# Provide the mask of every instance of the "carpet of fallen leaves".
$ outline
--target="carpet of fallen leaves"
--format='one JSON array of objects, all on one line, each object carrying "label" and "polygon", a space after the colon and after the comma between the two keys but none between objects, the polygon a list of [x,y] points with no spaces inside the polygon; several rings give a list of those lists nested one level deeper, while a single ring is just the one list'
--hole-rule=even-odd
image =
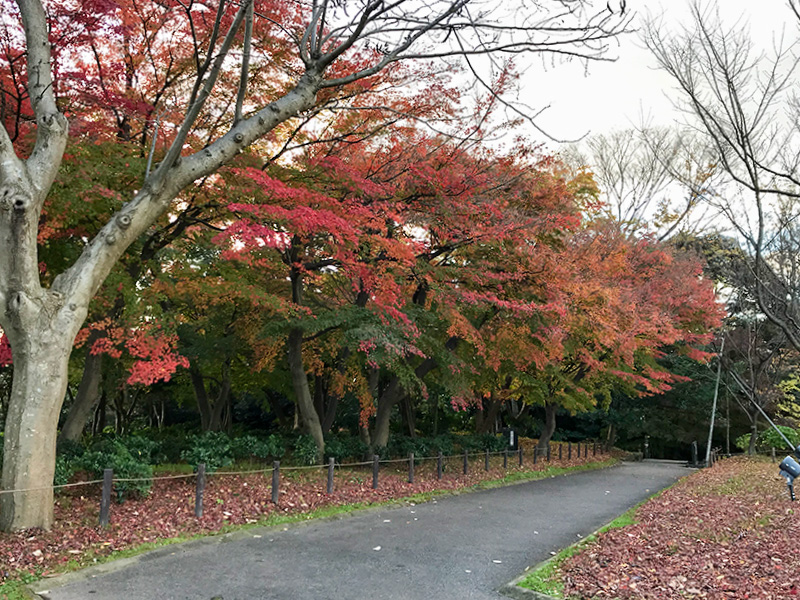
[{"label": "carpet of fallen leaves", "polygon": [[303,514],[328,506],[381,502],[437,490],[458,490],[470,487],[483,481],[499,479],[508,473],[578,465],[607,460],[609,456],[600,453],[566,461],[566,447],[563,461],[554,459],[549,464],[541,457],[536,466],[532,465],[532,453],[526,450],[525,465],[519,469],[516,455],[509,456],[508,469],[504,469],[502,456],[492,456],[490,471],[485,471],[483,458],[471,459],[469,475],[463,475],[461,458],[451,458],[446,464],[442,481],[436,481],[436,460],[424,461],[415,468],[415,484],[408,484],[407,461],[381,465],[379,489],[372,490],[372,467],[336,469],[334,493],[326,494],[327,471],[323,468],[311,470],[281,470],[280,494],[277,506],[271,502],[271,470],[258,474],[210,475],[206,483],[203,517],[194,517],[195,476],[155,480],[150,494],[143,498],[131,498],[120,504],[112,503],[109,528],[98,528],[99,507],[101,492],[99,485],[72,488],[56,497],[55,524],[50,531],[30,530],[13,533],[0,533],[0,583],[28,573],[45,577],[75,566],[91,564],[99,557],[161,539],[219,532],[228,526],[259,522],[277,514]]},{"label": "carpet of fallen leaves", "polygon": [[790,501],[784,480],[778,474],[778,466],[767,460],[732,458],[715,463],[714,467],[697,472],[639,508],[636,514],[637,524],[603,533],[584,551],[566,562],[561,569],[566,597],[630,599],[751,599],[768,600],[797,598],[800,593],[800,505]]}]

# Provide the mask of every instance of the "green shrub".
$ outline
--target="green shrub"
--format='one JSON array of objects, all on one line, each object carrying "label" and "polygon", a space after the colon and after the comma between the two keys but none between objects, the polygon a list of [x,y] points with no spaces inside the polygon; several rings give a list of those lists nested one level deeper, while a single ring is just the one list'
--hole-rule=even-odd
[{"label": "green shrub", "polygon": [[231,456],[236,460],[249,459],[253,457],[259,457],[263,452],[263,441],[252,435],[244,435],[232,439],[230,443]]},{"label": "green shrub", "polygon": [[223,467],[230,466],[233,462],[232,442],[225,432],[205,432],[198,435],[191,436],[189,441],[190,447],[181,453],[181,458],[190,464],[196,469],[198,464],[205,463],[206,471],[213,472]]},{"label": "green shrub", "polygon": [[153,471],[149,461],[149,457],[134,456],[122,441],[118,439],[104,439],[94,445],[79,458],[73,460],[71,465],[76,470],[84,470],[97,479],[101,478],[105,469],[109,468],[113,469],[115,479],[135,479],[139,481],[127,481],[115,482],[114,487],[117,494],[117,499],[120,503],[130,494],[146,495],[151,488]]},{"label": "green shrub", "polygon": [[192,442],[189,435],[185,432],[180,430],[165,432],[160,432],[156,440],[157,445],[152,452],[151,459],[153,464],[176,463],[181,461],[183,452],[188,451],[191,447]]},{"label": "green shrub", "polygon": [[432,454],[437,454],[440,452],[446,456],[453,455],[455,452],[455,447],[453,437],[447,434],[443,434],[430,439],[429,444]]},{"label": "green shrub", "polygon": [[261,458],[266,458],[271,457],[275,459],[281,458],[286,452],[286,440],[280,436],[272,433],[266,440],[264,440],[262,448],[264,453],[263,455],[255,455]]},{"label": "green shrub", "polygon": [[54,478],[53,483],[54,486],[60,486],[69,483],[76,470],[75,465],[75,459],[68,458],[64,455],[58,454],[56,457]]},{"label": "green shrub", "polygon": [[293,457],[296,462],[302,465],[313,465],[317,463],[317,447],[313,438],[309,435],[301,435],[294,441],[293,453]]},{"label": "green shrub", "polygon": [[[783,438],[771,427],[759,433],[756,443],[756,449],[760,451],[765,451],[771,448],[782,449],[787,449],[787,445]],[[789,440],[796,448],[800,443],[800,433],[796,430],[787,426],[778,426],[778,428]],[[749,433],[740,436],[735,439],[735,446],[746,452],[749,448],[751,434]]]},{"label": "green shrub", "polygon": [[406,458],[410,453],[414,453],[416,458],[426,456],[430,453],[430,440],[426,438],[397,436],[391,438],[387,447],[388,458]]},{"label": "green shrub", "polygon": [[479,436],[478,435],[482,450],[488,450],[491,452],[502,452],[506,447],[506,441],[504,436],[491,433],[486,433]]},{"label": "green shrub", "polygon": [[285,442],[280,436],[273,434],[265,439],[259,438],[250,434],[237,436],[231,440],[231,453],[234,459],[238,460],[254,458],[265,460],[269,458],[281,458],[285,453]]},{"label": "green shrub", "polygon": [[[770,427],[759,434],[757,445],[764,449],[774,448],[787,450],[787,446],[786,441],[775,430]],[[786,426],[778,426],[778,428],[791,443],[794,449],[800,444],[800,434],[793,428]]]},{"label": "green shrub", "polygon": [[154,453],[158,446],[158,442],[149,438],[139,435],[120,436],[119,440],[128,450],[132,456],[142,462],[146,462],[149,464],[158,464],[153,461]]},{"label": "green shrub", "polygon": [[459,435],[455,437],[460,452],[465,452],[472,453],[477,452],[483,449],[483,443],[479,436],[469,434],[464,435]]},{"label": "green shrub", "polygon": [[368,453],[368,446],[358,437],[347,434],[337,434],[326,438],[325,447],[325,456],[334,458],[341,463],[350,460],[359,461]]},{"label": "green shrub", "polygon": [[751,434],[748,433],[740,436],[735,439],[735,446],[742,450],[746,452],[749,448]]},{"label": "green shrub", "polygon": [[69,460],[78,458],[83,455],[87,448],[82,443],[71,440],[59,440],[57,447],[57,455],[66,459]]}]

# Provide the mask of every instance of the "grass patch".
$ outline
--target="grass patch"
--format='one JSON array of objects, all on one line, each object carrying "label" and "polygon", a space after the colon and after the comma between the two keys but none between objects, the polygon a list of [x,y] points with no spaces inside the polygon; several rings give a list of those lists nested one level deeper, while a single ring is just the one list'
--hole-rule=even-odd
[{"label": "grass patch", "polygon": [[8,581],[0,585],[0,599],[5,600],[34,600],[37,598],[26,585],[34,582],[37,578],[27,573],[27,577],[17,581]]},{"label": "grass patch", "polygon": [[564,598],[564,587],[561,579],[560,570],[565,561],[581,552],[597,539],[597,535],[609,530],[629,526],[637,523],[635,516],[637,509],[644,503],[639,503],[597,531],[578,542],[563,549],[552,558],[548,560],[535,570],[530,573],[516,585],[558,598]]}]

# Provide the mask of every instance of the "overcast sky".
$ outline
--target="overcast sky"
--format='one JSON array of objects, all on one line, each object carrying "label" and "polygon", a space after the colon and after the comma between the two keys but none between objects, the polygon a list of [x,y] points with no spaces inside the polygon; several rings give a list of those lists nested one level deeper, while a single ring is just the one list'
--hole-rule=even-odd
[{"label": "overcast sky", "polygon": [[[537,122],[554,137],[571,141],[587,133],[608,131],[615,128],[626,128],[648,118],[658,124],[669,124],[682,117],[675,111],[669,97],[672,81],[655,67],[655,63],[635,33],[624,36],[610,51],[618,58],[614,63],[590,63],[587,73],[581,63],[560,64],[545,70],[537,63],[529,67],[524,77],[524,101],[537,108],[550,105]],[[798,26],[785,0],[718,0],[712,3],[706,0],[706,4],[716,4],[725,23],[740,21],[749,25],[753,37],[769,45],[775,32],[786,29],[787,39],[797,39]],[[663,27],[678,29],[689,21],[688,0],[627,0],[628,9],[636,12],[635,27],[648,15],[663,15]]]}]

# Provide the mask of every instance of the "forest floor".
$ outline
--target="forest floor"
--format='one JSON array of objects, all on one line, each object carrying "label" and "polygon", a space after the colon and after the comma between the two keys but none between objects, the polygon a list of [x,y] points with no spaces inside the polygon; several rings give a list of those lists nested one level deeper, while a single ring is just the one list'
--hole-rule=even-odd
[{"label": "forest floor", "polygon": [[520,584],[561,598],[637,600],[656,599],[747,599],[772,600],[797,598],[800,593],[800,553],[796,542],[800,537],[799,505],[790,501],[784,480],[778,475],[778,466],[767,459],[750,459],[741,457],[718,461],[714,467],[696,472],[642,505],[617,525],[562,553],[555,562],[528,577],[529,584]]},{"label": "forest floor", "polygon": [[381,466],[379,488],[372,489],[372,466],[336,469],[334,493],[326,494],[326,468],[282,470],[278,505],[271,503],[271,469],[253,473],[215,474],[208,477],[205,490],[203,516],[198,518],[194,516],[195,478],[177,472],[174,478],[155,479],[149,495],[111,504],[109,527],[98,527],[101,490],[98,484],[67,489],[56,496],[55,523],[51,530],[30,530],[13,533],[0,533],[0,598],[17,598],[22,584],[112,559],[142,552],[155,547],[204,535],[212,535],[243,527],[322,517],[382,503],[404,500],[424,501],[432,496],[551,476],[568,471],[606,466],[618,460],[600,452],[579,458],[547,461],[541,456],[536,465],[532,464],[532,442],[525,439],[525,465],[519,468],[516,454],[508,457],[508,467],[504,469],[502,456],[493,456],[487,472],[483,457],[472,458],[467,476],[462,473],[461,457],[446,460],[443,479],[436,480],[436,459],[424,461],[415,468],[415,484],[408,483],[407,460]]}]

